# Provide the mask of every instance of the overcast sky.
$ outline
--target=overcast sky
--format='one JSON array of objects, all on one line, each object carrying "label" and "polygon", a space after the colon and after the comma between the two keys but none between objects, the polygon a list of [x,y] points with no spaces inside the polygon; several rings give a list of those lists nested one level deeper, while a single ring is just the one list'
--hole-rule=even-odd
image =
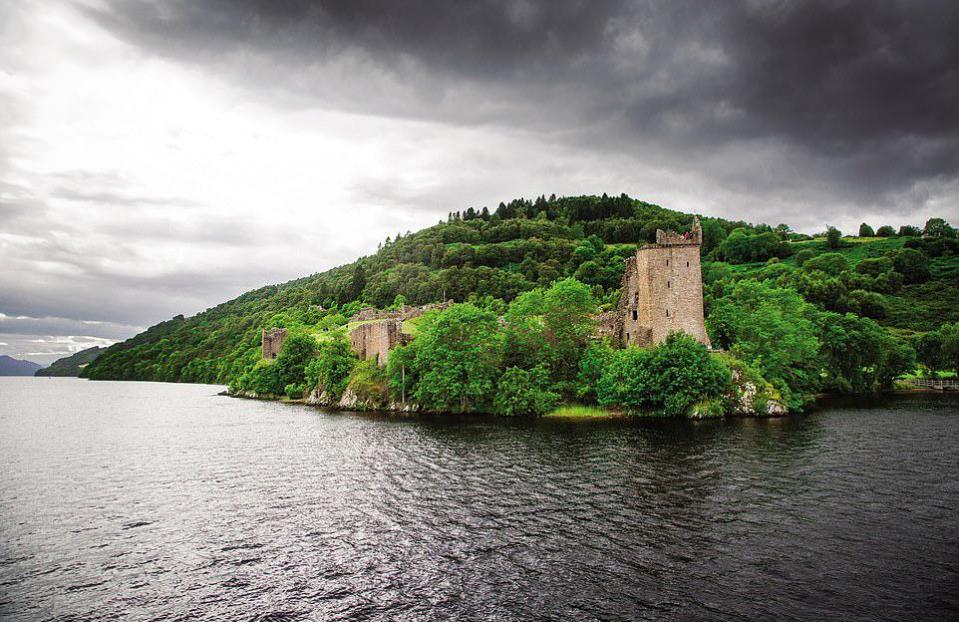
[{"label": "overcast sky", "polygon": [[186,0],[165,2],[23,0],[0,3],[0,354],[47,363],[72,351],[121,339],[179,313],[192,314],[253,288],[310,274],[373,252],[385,236],[434,224],[448,212],[542,194],[626,193],[670,208],[756,222],[786,222],[800,230],[923,222],[933,214],[959,221],[959,7],[958,2],[722,2],[422,1]]}]

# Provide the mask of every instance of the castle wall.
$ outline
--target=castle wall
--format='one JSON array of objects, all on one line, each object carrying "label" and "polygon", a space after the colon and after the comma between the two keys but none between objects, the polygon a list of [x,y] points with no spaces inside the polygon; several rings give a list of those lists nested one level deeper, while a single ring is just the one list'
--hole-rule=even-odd
[{"label": "castle wall", "polygon": [[385,367],[390,349],[407,342],[407,337],[402,332],[402,320],[396,319],[387,319],[363,324],[355,328],[349,335],[351,347],[358,357],[364,360],[373,359],[377,361],[377,366]]},{"label": "castle wall", "polygon": [[288,334],[288,330],[281,328],[272,328],[269,330],[262,330],[261,337],[261,354],[264,359],[274,359],[278,357],[281,350],[282,346],[286,339]]}]

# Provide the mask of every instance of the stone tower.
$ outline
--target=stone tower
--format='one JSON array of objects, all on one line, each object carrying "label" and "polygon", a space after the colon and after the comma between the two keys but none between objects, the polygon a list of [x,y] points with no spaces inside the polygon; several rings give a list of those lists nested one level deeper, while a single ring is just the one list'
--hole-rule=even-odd
[{"label": "stone tower", "polygon": [[283,344],[287,337],[287,329],[274,327],[269,330],[262,330],[261,337],[261,350],[262,358],[267,359],[276,359],[280,352]]},{"label": "stone tower", "polygon": [[702,231],[698,218],[695,218],[692,231],[682,234],[657,230],[656,243],[642,246],[627,262],[618,311],[619,321],[618,339],[622,345],[650,346],[662,342],[670,332],[684,331],[709,348],[710,344],[704,325],[703,293],[700,258]]}]

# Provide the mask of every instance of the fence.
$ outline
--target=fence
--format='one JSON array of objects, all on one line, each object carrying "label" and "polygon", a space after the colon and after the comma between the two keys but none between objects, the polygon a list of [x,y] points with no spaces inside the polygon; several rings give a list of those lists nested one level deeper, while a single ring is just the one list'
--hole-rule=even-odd
[{"label": "fence", "polygon": [[959,379],[953,378],[944,379],[942,378],[917,378],[915,379],[910,379],[910,383],[917,387],[928,388],[947,391],[959,391]]}]

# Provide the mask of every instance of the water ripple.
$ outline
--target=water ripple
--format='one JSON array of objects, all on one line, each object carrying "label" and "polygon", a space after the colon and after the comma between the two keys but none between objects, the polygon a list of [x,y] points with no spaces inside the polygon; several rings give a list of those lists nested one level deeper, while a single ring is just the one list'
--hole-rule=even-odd
[{"label": "water ripple", "polygon": [[18,620],[277,620],[570,619],[574,620],[715,619],[854,620],[955,618],[959,613],[959,520],[959,411],[956,400],[940,397],[891,401],[880,407],[844,409],[773,421],[687,422],[563,422],[328,414],[305,408],[216,397],[217,387],[0,378],[0,618]]}]

